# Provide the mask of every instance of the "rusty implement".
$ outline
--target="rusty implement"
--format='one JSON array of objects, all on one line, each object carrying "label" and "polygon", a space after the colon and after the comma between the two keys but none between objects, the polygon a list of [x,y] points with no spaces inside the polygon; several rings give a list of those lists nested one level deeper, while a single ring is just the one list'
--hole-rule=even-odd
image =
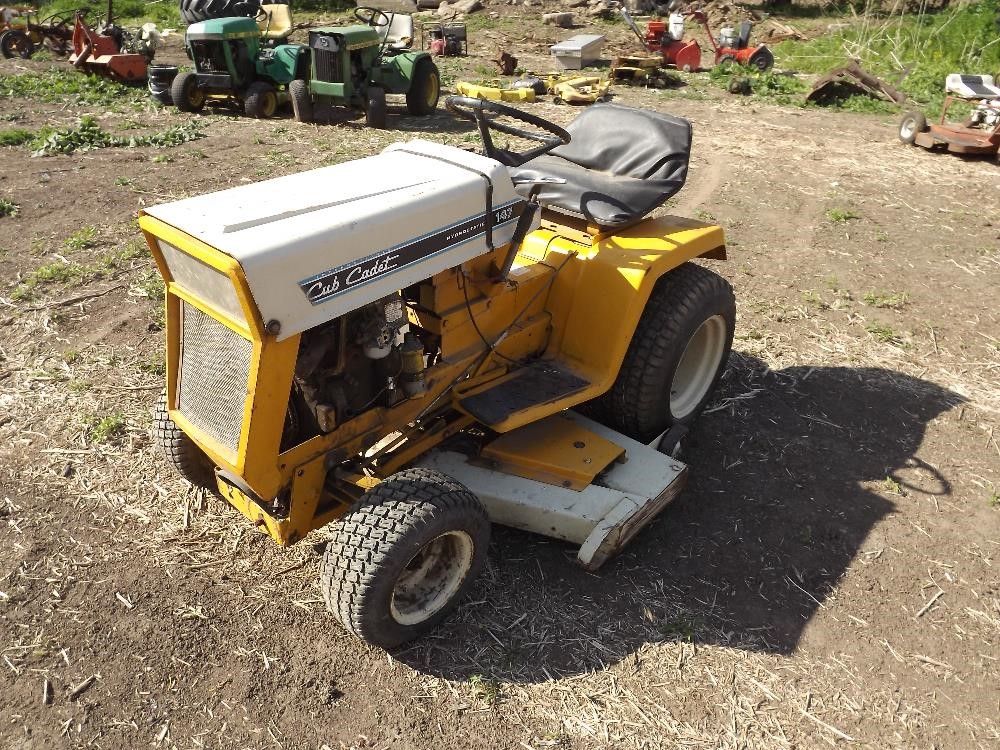
[{"label": "rusty implement", "polygon": [[817,80],[805,100],[823,104],[855,94],[864,93],[876,98],[883,98],[901,105],[907,104],[907,96],[889,84],[863,69],[856,60],[852,60],[848,65],[832,70],[826,75]]},{"label": "rusty implement", "polygon": [[123,83],[145,81],[148,76],[148,61],[146,55],[135,53],[123,52],[119,42],[115,37],[97,32],[84,21],[81,13],[76,13],[72,41],[73,52],[70,57],[70,63],[78,70],[108,77]]}]

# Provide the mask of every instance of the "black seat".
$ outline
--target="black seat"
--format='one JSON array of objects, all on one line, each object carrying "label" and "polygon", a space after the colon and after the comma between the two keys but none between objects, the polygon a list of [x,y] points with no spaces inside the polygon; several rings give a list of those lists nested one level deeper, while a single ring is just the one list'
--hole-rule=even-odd
[{"label": "black seat", "polygon": [[597,104],[586,109],[566,128],[572,137],[571,142],[511,170],[519,194],[527,196],[532,185],[516,183],[549,178],[565,180],[564,184],[543,184],[537,196],[542,205],[586,220],[603,227],[617,227],[637,221],[679,191],[685,182],[691,145],[691,124],[684,119],[650,111],[610,104]]}]

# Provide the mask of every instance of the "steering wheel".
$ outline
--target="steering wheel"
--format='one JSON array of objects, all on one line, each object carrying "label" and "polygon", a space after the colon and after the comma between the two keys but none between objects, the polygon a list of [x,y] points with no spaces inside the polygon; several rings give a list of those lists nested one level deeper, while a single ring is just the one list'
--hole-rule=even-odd
[{"label": "steering wheel", "polygon": [[[516,167],[561,145],[569,144],[572,136],[564,129],[552,122],[537,116],[495,101],[463,96],[449,96],[445,102],[447,109],[460,118],[476,123],[482,139],[485,155],[509,167]],[[538,142],[542,145],[520,152],[497,147],[493,142],[490,130]],[[504,124],[486,116],[487,112],[509,117],[528,124],[538,130],[528,130]]]},{"label": "steering wheel", "polygon": [[390,16],[380,9],[368,6],[359,6],[354,9],[354,16],[360,21],[371,27],[388,26],[391,22]]},{"label": "steering wheel", "polygon": [[55,28],[61,28],[69,26],[69,20],[58,14],[53,14],[39,21],[39,25],[49,25]]}]

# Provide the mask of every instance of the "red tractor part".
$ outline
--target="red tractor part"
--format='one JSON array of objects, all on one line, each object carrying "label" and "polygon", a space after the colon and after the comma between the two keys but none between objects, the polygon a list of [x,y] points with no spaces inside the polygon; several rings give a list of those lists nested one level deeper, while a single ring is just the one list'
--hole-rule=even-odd
[{"label": "red tractor part", "polygon": [[695,11],[691,16],[692,20],[701,23],[704,27],[715,54],[715,64],[737,63],[744,66],[755,68],[761,72],[765,72],[773,67],[774,61],[773,53],[765,45],[749,46],[749,37],[752,24],[746,21],[741,24],[739,34],[730,41],[720,36],[718,42],[712,33],[707,16],[703,11]]},{"label": "red tractor part", "polygon": [[70,57],[70,63],[79,70],[108,77],[121,82],[130,82],[145,81],[148,75],[148,62],[145,55],[121,51],[121,42],[113,36],[98,33],[87,25],[83,18],[82,14],[78,12],[75,17],[72,45],[73,52]]},{"label": "red tractor part", "polygon": [[668,32],[667,25],[661,20],[652,20],[648,22],[644,42],[648,50],[662,54],[664,65],[671,65],[685,72],[692,72],[699,69],[701,61],[701,49],[699,43],[693,39],[674,39]]}]

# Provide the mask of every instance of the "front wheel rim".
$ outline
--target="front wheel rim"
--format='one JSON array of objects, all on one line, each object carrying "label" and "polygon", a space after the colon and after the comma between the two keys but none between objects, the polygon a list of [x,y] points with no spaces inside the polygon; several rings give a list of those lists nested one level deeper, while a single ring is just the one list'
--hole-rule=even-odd
[{"label": "front wheel rim", "polygon": [[426,544],[411,558],[398,577],[393,589],[390,610],[392,618],[402,626],[414,626],[426,621],[442,610],[455,596],[465,580],[473,564],[475,545],[470,535],[463,531],[451,531],[440,535]]},{"label": "front wheel rim", "polygon": [[901,137],[906,138],[912,137],[914,135],[916,128],[914,118],[908,118],[901,123],[900,132]]},{"label": "front wheel rim", "polygon": [[425,102],[428,108],[432,109],[436,107],[439,96],[440,87],[438,77],[434,75],[430,75],[429,77]]},{"label": "front wheel rim", "polygon": [[693,413],[709,391],[713,383],[724,353],[726,341],[726,322],[722,315],[715,315],[705,320],[696,330],[689,340],[675,370],[670,387],[670,410],[672,417],[676,420],[684,419]]},{"label": "front wheel rim", "polygon": [[277,107],[276,95],[269,91],[264,97],[262,109],[262,113],[264,117],[272,117],[276,111]]}]

